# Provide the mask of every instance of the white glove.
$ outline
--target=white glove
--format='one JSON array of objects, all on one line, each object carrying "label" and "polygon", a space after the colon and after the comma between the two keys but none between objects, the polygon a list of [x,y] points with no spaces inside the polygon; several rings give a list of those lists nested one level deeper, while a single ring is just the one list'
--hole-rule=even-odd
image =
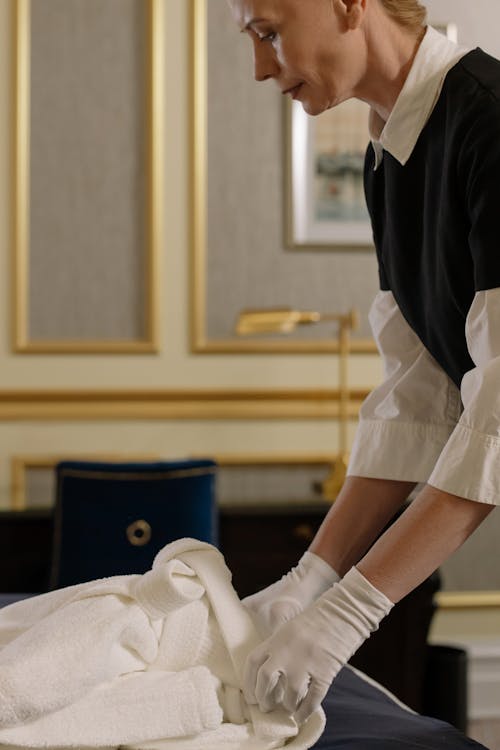
[{"label": "white glove", "polygon": [[297,565],[279,580],[266,588],[242,600],[242,603],[250,613],[262,637],[268,637],[281,625],[294,617],[308,606],[340,579],[338,575],[329,564],[316,554],[306,551],[299,561]]},{"label": "white glove", "polygon": [[258,704],[261,710],[266,712],[282,706],[289,714],[295,714],[296,723],[302,723],[319,707],[332,681],[351,656],[378,626],[394,605],[384,594],[376,589],[354,566],[344,577],[304,611],[287,623],[250,653],[245,666],[243,680],[244,697],[248,703]]}]

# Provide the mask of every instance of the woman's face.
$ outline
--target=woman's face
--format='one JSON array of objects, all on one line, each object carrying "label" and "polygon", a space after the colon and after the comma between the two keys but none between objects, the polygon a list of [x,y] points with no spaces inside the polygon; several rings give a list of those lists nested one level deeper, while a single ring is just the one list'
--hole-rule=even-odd
[{"label": "woman's face", "polygon": [[253,44],[255,77],[257,81],[274,79],[281,91],[300,101],[308,114],[316,115],[355,95],[357,84],[362,77],[366,66],[363,39],[360,29],[364,5],[360,0],[228,0],[235,20],[241,30],[248,34]]}]

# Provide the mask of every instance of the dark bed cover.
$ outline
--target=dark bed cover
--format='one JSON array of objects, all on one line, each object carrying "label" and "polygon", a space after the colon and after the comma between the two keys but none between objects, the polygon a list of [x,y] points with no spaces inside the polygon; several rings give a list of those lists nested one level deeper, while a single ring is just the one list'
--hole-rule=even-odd
[{"label": "dark bed cover", "polygon": [[323,703],[327,719],[326,731],[314,746],[314,750],[439,750],[442,748],[448,750],[485,750],[485,746],[467,737],[450,725],[439,720],[415,714],[403,708],[385,693],[367,682],[347,666],[339,674],[332,685]]}]

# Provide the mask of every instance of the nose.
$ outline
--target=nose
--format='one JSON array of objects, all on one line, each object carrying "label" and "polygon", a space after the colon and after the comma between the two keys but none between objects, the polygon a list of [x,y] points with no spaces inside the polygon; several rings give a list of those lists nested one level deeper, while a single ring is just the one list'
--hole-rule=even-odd
[{"label": "nose", "polygon": [[280,67],[274,50],[271,44],[266,43],[259,40],[254,40],[254,76],[256,81],[260,82],[277,77]]}]

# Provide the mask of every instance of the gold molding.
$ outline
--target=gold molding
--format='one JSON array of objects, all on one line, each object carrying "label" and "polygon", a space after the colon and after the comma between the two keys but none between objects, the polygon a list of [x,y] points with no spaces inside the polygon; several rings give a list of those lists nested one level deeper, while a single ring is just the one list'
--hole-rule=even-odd
[{"label": "gold molding", "polygon": [[[303,389],[277,390],[215,390],[179,390],[123,391],[108,390],[0,391],[0,421],[64,421],[131,420],[140,419],[147,420],[192,419],[196,420],[231,419],[253,420],[298,419],[330,420],[339,418],[339,390],[307,390]],[[357,419],[360,407],[369,390],[351,390],[348,416],[353,420]]]},{"label": "gold molding", "polygon": [[494,590],[478,591],[460,591],[440,592],[436,594],[435,601],[440,609],[453,610],[466,610],[500,608],[500,591]]},{"label": "gold molding", "polygon": [[[17,509],[26,509],[26,473],[31,469],[52,469],[60,460],[88,460],[117,462],[124,461],[141,461],[166,460],[164,455],[155,454],[89,453],[80,452],[65,454],[42,454],[16,455],[11,458],[11,480],[10,484],[12,501],[12,508]],[[259,453],[238,455],[239,454],[218,454],[213,457],[218,465],[229,467],[238,466],[284,466],[300,464],[313,465],[330,465],[335,455],[324,453],[317,454],[295,453],[284,454],[280,453],[264,454]],[[197,454],[190,457],[197,458]]]},{"label": "gold molding", "polygon": [[[12,508],[19,510],[26,508],[26,474],[29,469],[51,469],[62,459],[115,461],[132,460],[165,460],[165,456],[146,454],[107,454],[71,453],[73,454],[19,455],[11,458],[11,486]],[[298,465],[330,465],[337,456],[327,453],[268,453],[222,453],[211,456],[219,466],[236,467]],[[438,592],[435,596],[436,605],[442,610],[462,610],[472,611],[477,610],[500,609],[500,591],[458,591]]]},{"label": "gold molding", "polygon": [[199,353],[207,351],[206,330],[205,332],[207,243],[207,185],[208,173],[206,140],[207,132],[207,0],[190,0],[190,46],[189,50],[191,89],[189,120],[191,124],[190,142],[191,160],[189,165],[190,173],[191,219],[190,224],[191,230],[190,243],[191,247],[190,260],[191,294],[191,345],[193,351]]},{"label": "gold molding", "polygon": [[19,354],[132,354],[157,353],[160,349],[159,322],[159,259],[163,244],[164,166],[163,152],[164,130],[163,126],[164,102],[164,19],[163,0],[146,0],[148,37],[147,128],[148,132],[147,161],[147,214],[145,316],[145,338],[136,340],[29,340],[29,210],[30,176],[29,172],[30,142],[30,0],[16,0],[13,4],[14,74],[13,97],[14,124],[13,131],[13,144],[14,164],[13,173],[14,193],[12,245],[12,350]]},{"label": "gold molding", "polygon": [[[12,457],[10,461],[10,493],[12,501],[11,508],[17,510],[26,509],[26,474],[31,469],[53,469],[61,460],[75,460],[121,462],[167,460],[165,455],[153,454],[95,453],[73,452],[62,454],[43,454],[17,455]],[[223,453],[212,457],[218,465],[227,467],[272,466],[285,466],[301,464],[308,465],[322,465],[329,466],[336,456],[328,453],[309,454],[303,453],[251,453],[240,455],[233,453],[227,454]],[[190,455],[191,458],[206,458],[206,456]]]},{"label": "gold molding", "polygon": [[92,453],[81,453],[75,454],[51,455],[33,455],[13,456],[10,461],[10,484],[11,508],[15,510],[23,510],[27,508],[26,497],[26,474],[31,469],[52,469],[60,460],[88,460],[113,462],[128,461],[146,461],[161,460],[159,455],[146,454]]},{"label": "gold molding", "polygon": [[[338,341],[334,338],[312,340],[296,339],[289,337],[283,340],[260,338],[255,337],[251,340],[225,339],[208,339],[206,328],[207,236],[207,205],[208,173],[206,149],[207,117],[207,0],[190,0],[191,109],[190,113],[191,133],[190,183],[191,187],[191,235],[190,239],[191,251],[191,303],[191,350],[196,353],[211,354],[324,354],[339,353]],[[351,340],[350,349],[351,353],[377,353],[376,345],[372,339]]]}]

